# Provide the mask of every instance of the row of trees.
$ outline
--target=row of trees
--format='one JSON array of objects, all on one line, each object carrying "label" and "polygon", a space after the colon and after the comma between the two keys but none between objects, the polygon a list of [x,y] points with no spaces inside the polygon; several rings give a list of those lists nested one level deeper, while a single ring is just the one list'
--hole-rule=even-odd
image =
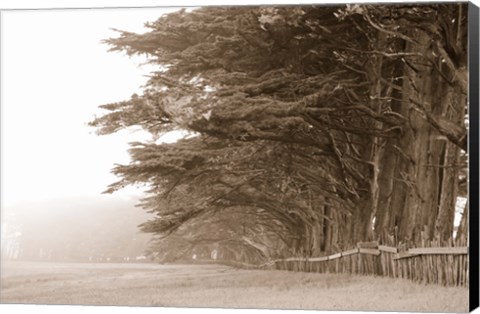
[{"label": "row of trees", "polygon": [[[109,134],[131,126],[140,126],[152,133],[154,140],[146,143],[131,143],[131,164],[116,166],[112,171],[122,179],[111,185],[108,193],[130,184],[147,184],[150,190],[140,205],[157,217],[143,224],[142,230],[160,235],[158,245],[164,249],[174,246],[175,254],[191,253],[199,245],[216,244],[237,259],[260,260],[294,254],[313,256],[350,246],[359,241],[372,240],[406,242],[437,239],[445,242],[453,236],[456,197],[465,195],[467,135],[466,117],[467,67],[467,5],[449,3],[422,5],[399,4],[391,5],[305,6],[289,7],[212,7],[172,13],[146,25],[150,31],[142,35],[119,30],[119,37],[106,40],[112,51],[123,51],[129,55],[146,54],[159,70],[151,74],[142,94],[125,101],[101,106],[107,113],[91,122],[101,134]],[[191,131],[195,135],[172,144],[157,144],[154,139],[166,132],[179,129]],[[456,238],[466,237],[466,208]]]}]

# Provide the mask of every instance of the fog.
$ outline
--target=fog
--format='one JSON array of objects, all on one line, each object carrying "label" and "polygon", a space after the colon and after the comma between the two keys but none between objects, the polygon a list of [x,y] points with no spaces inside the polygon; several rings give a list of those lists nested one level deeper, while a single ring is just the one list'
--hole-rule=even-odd
[{"label": "fog", "polygon": [[[108,185],[118,180],[110,171],[115,163],[129,163],[128,142],[149,139],[149,135],[139,130],[129,130],[107,136],[97,136],[94,129],[86,125],[95,117],[102,114],[99,105],[126,99],[141,89],[150,70],[142,57],[129,58],[123,54],[108,52],[108,46],[101,44],[102,40],[116,35],[112,28],[142,33],[144,23],[155,20],[163,14],[174,11],[179,8],[143,9],[102,9],[17,11],[2,12],[1,43],[2,92],[1,97],[1,203],[2,257],[12,259],[55,260],[115,260],[143,256],[150,235],[140,234],[137,225],[147,219],[147,215],[134,205],[142,192],[141,188],[131,187],[112,195],[101,195]],[[179,136],[175,134],[164,140],[174,140]]]},{"label": "fog", "polygon": [[147,220],[150,215],[135,207],[136,198],[122,199],[114,197],[97,198],[93,197],[70,197],[62,199],[36,202],[26,202],[15,205],[5,212],[2,221],[2,258],[9,260],[91,262],[123,262],[146,261],[145,252],[148,246],[150,235],[139,232],[137,225]]}]

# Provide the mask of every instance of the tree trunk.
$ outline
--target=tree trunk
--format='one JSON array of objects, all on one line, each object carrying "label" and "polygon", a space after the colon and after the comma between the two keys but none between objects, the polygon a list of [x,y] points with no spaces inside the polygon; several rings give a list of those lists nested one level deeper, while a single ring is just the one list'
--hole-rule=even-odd
[{"label": "tree trunk", "polygon": [[445,152],[445,156],[443,166],[442,185],[439,204],[439,210],[437,218],[435,222],[435,238],[439,239],[442,242],[446,241],[452,238],[453,234],[454,221],[458,179],[458,170],[456,166],[459,154],[459,147],[452,143],[447,143]]},{"label": "tree trunk", "polygon": [[311,243],[310,256],[317,256],[320,254],[321,250],[321,239],[323,235],[322,234],[322,226],[321,226],[319,221],[317,219],[312,225],[311,236],[312,238]]},{"label": "tree trunk", "polygon": [[[398,138],[392,138],[386,140],[384,152],[380,162],[379,175],[379,193],[376,217],[375,222],[375,237],[380,240],[386,243],[391,237],[395,235],[395,215],[394,198],[395,192],[394,187],[396,182],[395,178],[399,176],[397,167],[399,163],[398,158],[404,158],[398,149]],[[388,88],[385,97],[391,97],[390,101],[385,104],[385,109],[396,113],[402,115],[401,111],[402,105],[402,92],[396,89]],[[401,60],[397,60],[394,65],[389,76],[395,78],[403,77],[404,72],[404,64]],[[397,44],[399,50],[405,49],[405,41],[399,40]],[[406,126],[402,126],[404,129]]]},{"label": "tree trunk", "polygon": [[[437,218],[435,222],[435,237],[442,241],[450,240],[453,236],[455,209],[458,192],[458,185],[460,150],[459,146],[455,142],[448,141],[445,147],[445,151],[443,161],[439,169],[442,173],[441,191],[439,199],[439,209]],[[456,126],[462,127],[463,123],[466,100],[461,94],[459,87],[449,89],[449,93],[443,98],[445,112],[444,116]]]},{"label": "tree trunk", "polygon": [[330,220],[332,219],[332,211],[330,206],[325,204],[324,207],[324,214],[326,218],[323,219],[323,229],[324,241],[322,251],[326,252],[330,252],[331,251],[332,243],[332,224]]},{"label": "tree trunk", "polygon": [[[380,163],[383,153],[384,140],[379,137],[373,137],[371,142],[367,145],[363,151],[363,159],[369,162],[370,170],[368,191],[359,207],[354,223],[354,242],[373,240],[373,219],[376,215],[379,195],[379,179]],[[367,66],[367,72],[371,87],[369,92],[370,96],[370,106],[377,114],[381,114],[383,107],[382,81],[383,55],[376,55],[371,57],[370,62]],[[385,41],[386,37],[383,32],[378,32],[375,47],[370,48],[381,51],[385,49]],[[375,121],[372,126],[374,129],[382,129],[383,123],[379,121]]]},{"label": "tree trunk", "polygon": [[398,155],[398,153],[395,149],[392,144],[387,144],[380,168],[379,183],[379,193],[376,217],[375,218],[375,235],[377,239],[382,239],[389,234],[393,234],[393,227],[391,221],[392,209],[391,205],[392,201],[394,183],[394,179]]},{"label": "tree trunk", "polygon": [[[401,113],[408,118],[409,125],[399,142],[399,147],[406,158],[400,158],[399,162],[404,164],[398,166],[395,188],[399,184],[405,196],[399,195],[395,198],[396,222],[398,226],[398,235],[401,241],[407,242],[411,241],[416,242],[422,239],[421,232],[427,229],[428,238],[433,237],[433,226],[438,210],[439,188],[439,173],[438,168],[429,166],[439,164],[445,145],[444,140],[438,137],[439,133],[433,128],[417,107],[420,102],[427,112],[441,113],[445,108],[440,101],[444,95],[442,90],[437,90],[442,80],[430,65],[418,62],[413,66],[409,64],[404,65],[403,96],[403,102]],[[405,51],[419,53],[427,56],[432,54],[431,46],[427,43],[432,39],[418,29],[412,35],[420,44],[415,45],[407,44]]]},{"label": "tree trunk", "polygon": [[467,245],[468,227],[469,204],[468,200],[467,199],[462,216],[457,232],[455,240],[459,245]]}]

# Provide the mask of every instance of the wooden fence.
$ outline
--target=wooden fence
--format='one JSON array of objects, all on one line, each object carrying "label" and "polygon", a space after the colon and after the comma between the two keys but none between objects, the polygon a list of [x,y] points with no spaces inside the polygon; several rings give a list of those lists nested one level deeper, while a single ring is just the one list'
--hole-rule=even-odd
[{"label": "wooden fence", "polygon": [[233,266],[251,269],[274,269],[296,271],[326,273],[342,273],[381,276],[410,279],[416,282],[438,284],[448,286],[468,286],[469,266],[468,247],[464,246],[439,247],[432,241],[429,247],[415,247],[407,249],[403,246],[396,247],[380,245],[377,241],[358,243],[356,248],[343,251],[325,256],[307,258],[303,257],[294,257],[274,260],[260,265],[256,265],[230,261],[216,261]]}]

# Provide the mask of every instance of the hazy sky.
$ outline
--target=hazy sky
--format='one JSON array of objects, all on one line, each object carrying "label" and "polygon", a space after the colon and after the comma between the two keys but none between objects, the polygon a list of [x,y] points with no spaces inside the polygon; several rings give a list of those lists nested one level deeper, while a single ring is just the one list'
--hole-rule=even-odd
[{"label": "hazy sky", "polygon": [[[96,107],[103,104],[128,99],[147,80],[143,75],[150,71],[147,67],[137,67],[142,60],[138,58],[132,59],[120,53],[107,52],[108,46],[100,44],[101,40],[116,35],[110,28],[142,32],[144,22],[156,20],[161,14],[178,10],[174,8],[158,9],[97,9],[2,12],[2,58],[1,145],[2,209],[21,201],[34,201],[68,196],[97,195],[117,179],[109,172],[114,163],[128,163],[127,142],[146,137],[140,132],[98,137],[94,134],[95,130],[85,125],[102,111]],[[131,189],[122,193],[136,192]]]}]

